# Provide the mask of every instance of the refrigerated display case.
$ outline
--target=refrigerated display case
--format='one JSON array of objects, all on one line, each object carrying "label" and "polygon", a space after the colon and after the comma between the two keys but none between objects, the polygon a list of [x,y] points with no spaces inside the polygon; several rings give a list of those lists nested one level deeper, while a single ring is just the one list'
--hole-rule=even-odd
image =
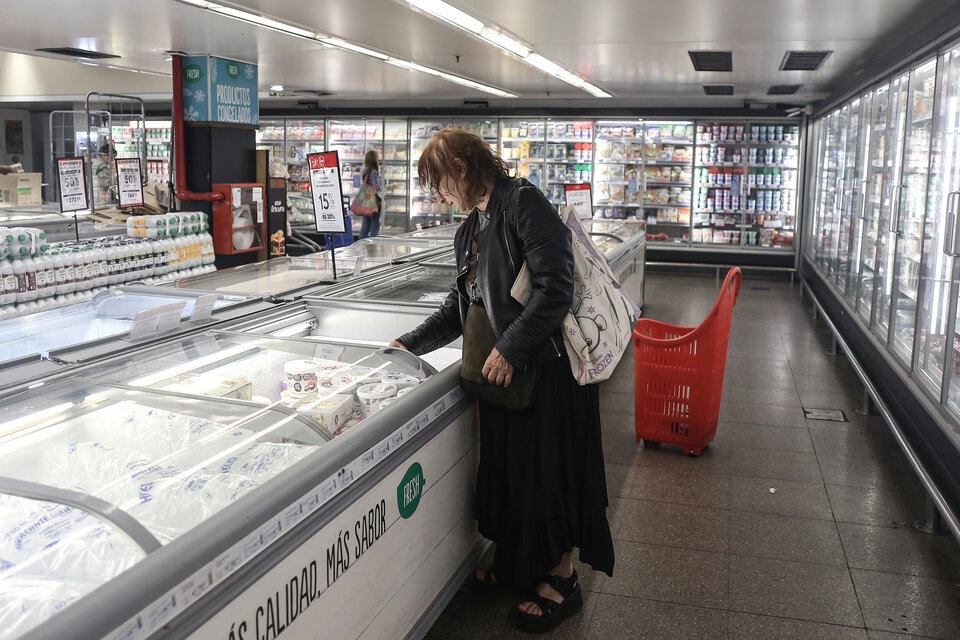
[{"label": "refrigerated display case", "polygon": [[[960,291],[957,209],[960,199],[960,150],[955,137],[960,125],[957,106],[960,95],[959,47],[955,44],[940,51],[938,57],[905,61],[890,76],[875,78],[874,83],[820,116],[814,123],[826,140],[845,140],[845,162],[839,163],[828,153],[820,153],[812,173],[823,195],[832,188],[843,215],[840,226],[825,225],[829,208],[819,204],[813,226],[815,242],[805,244],[800,270],[819,303],[847,344],[845,351],[856,358],[900,445],[951,529],[960,537],[960,412],[958,299]],[[823,247],[840,245],[838,258],[825,259]]]},{"label": "refrigerated display case", "polygon": [[[289,176],[288,183],[288,192],[295,194],[303,194],[309,197],[310,192],[307,156],[311,154],[325,151],[325,121],[321,119],[314,120],[283,120],[284,136],[283,156]],[[309,210],[313,214],[312,201]],[[309,224],[314,224],[310,219]]]},{"label": "refrigerated display case", "polygon": [[541,188],[552,204],[559,209],[565,202],[565,184],[583,184],[591,182],[593,161],[593,131],[594,125],[592,120],[561,120],[547,119],[545,127],[546,138],[544,179]]},{"label": "refrigerated display case", "polygon": [[546,144],[546,123],[544,119],[501,119],[501,155],[507,163],[510,170],[520,177],[526,178],[537,187],[542,187],[547,151]]},{"label": "refrigerated display case", "polygon": [[[469,508],[476,457],[476,425],[455,369],[439,374],[407,351],[367,347],[333,339],[299,340],[211,331],[149,350],[124,354],[43,387],[1,397],[0,455],[5,467],[0,483],[0,522],[20,535],[0,542],[0,624],[10,638],[98,637],[140,640],[160,631],[198,639],[282,628],[292,637],[307,637],[336,616],[338,638],[401,636],[427,630],[431,605],[448,600],[483,551]],[[287,393],[306,380],[314,380],[326,397]],[[340,410],[351,409],[351,417],[331,432]]]},{"label": "refrigerated display case", "polygon": [[696,145],[695,150],[696,172],[696,196],[691,240],[694,244],[741,245],[741,236],[745,219],[749,188],[744,164],[747,157],[747,137],[748,125],[744,122],[697,122],[696,127]]},{"label": "refrigerated display case", "polygon": [[300,257],[275,258],[268,261],[244,265],[207,274],[180,279],[171,284],[172,287],[200,291],[226,293],[237,293],[282,298],[300,296],[304,291],[337,283],[390,264],[390,259],[385,257],[375,258],[345,254],[342,249],[336,252],[336,279],[333,272],[335,262],[327,252]]},{"label": "refrigerated display case", "polygon": [[597,120],[595,127],[594,160],[592,189],[594,217],[616,219],[637,218],[642,206],[643,166],[643,125],[641,120]]},{"label": "refrigerated display case", "polygon": [[408,189],[410,194],[409,207],[409,221],[410,227],[415,227],[419,224],[429,224],[437,222],[451,222],[456,211],[452,206],[441,203],[435,194],[426,189],[420,187],[417,170],[417,163],[425,147],[435,133],[451,123],[451,119],[437,120],[428,120],[410,119],[410,156],[409,185]]},{"label": "refrigerated display case", "polygon": [[750,123],[747,151],[747,200],[744,215],[743,246],[769,248],[780,247],[792,250],[796,228],[796,219],[799,161],[799,126],[788,124],[764,124]]},{"label": "refrigerated display case", "polygon": [[[652,242],[685,243],[690,242],[691,200],[694,152],[694,130],[692,122],[657,121],[644,121],[642,192],[642,218],[646,221],[648,237]],[[628,181],[628,190],[632,187]]]},{"label": "refrigerated display case", "polygon": [[402,119],[385,119],[384,127],[383,151],[381,155],[380,170],[384,185],[384,193],[381,220],[381,233],[402,233],[408,229],[407,205],[409,190],[408,172],[409,168],[407,120]]}]

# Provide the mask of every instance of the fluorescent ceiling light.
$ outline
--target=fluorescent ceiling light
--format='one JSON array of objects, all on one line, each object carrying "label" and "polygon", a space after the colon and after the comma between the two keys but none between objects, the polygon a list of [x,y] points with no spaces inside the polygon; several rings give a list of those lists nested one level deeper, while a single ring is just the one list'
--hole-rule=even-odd
[{"label": "fluorescent ceiling light", "polygon": [[206,0],[180,0],[181,2],[206,9],[209,8],[221,6],[210,2]]},{"label": "fluorescent ceiling light", "polygon": [[608,98],[612,97],[612,95],[593,85],[589,83],[585,83],[581,88],[586,91],[590,93],[596,97],[604,98]]},{"label": "fluorescent ceiling light", "polygon": [[260,26],[272,29],[280,32],[298,36],[305,38],[314,39],[317,34],[311,31],[283,22],[275,20],[253,13],[229,7],[221,6],[214,6],[209,8],[215,12]]},{"label": "fluorescent ceiling light", "polygon": [[524,61],[538,69],[548,74],[556,76],[561,72],[565,71],[562,67],[538,54],[532,53],[524,57]]},{"label": "fluorescent ceiling light", "polygon": [[516,95],[503,90],[451,74],[441,72],[440,76],[449,81],[494,95],[501,97],[517,97]]},{"label": "fluorescent ceiling light", "polygon": [[282,92],[284,90],[284,86],[282,85],[276,84],[269,87],[270,91],[278,92]]},{"label": "fluorescent ceiling light", "polygon": [[406,0],[409,4],[423,11],[463,29],[479,35],[484,26],[483,22],[441,0]]},{"label": "fluorescent ceiling light", "polygon": [[442,75],[440,71],[414,63],[399,59],[394,58],[386,59],[389,64],[410,70],[421,72],[436,76]]},{"label": "fluorescent ceiling light", "polygon": [[331,46],[355,52],[382,60],[387,60],[388,56],[379,52],[360,46],[338,38],[330,37],[319,37],[318,40]]},{"label": "fluorescent ceiling light", "polygon": [[484,26],[480,33],[480,37],[494,44],[523,58],[530,54],[530,49],[514,39],[490,27]]}]

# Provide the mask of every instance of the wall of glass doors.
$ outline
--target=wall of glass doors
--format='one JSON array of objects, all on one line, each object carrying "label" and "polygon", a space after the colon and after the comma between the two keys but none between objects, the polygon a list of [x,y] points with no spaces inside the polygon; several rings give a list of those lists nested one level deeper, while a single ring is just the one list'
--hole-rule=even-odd
[{"label": "wall of glass doors", "polygon": [[[960,287],[960,242],[957,212],[960,201],[960,46],[918,63],[872,87],[815,121],[813,134],[816,162],[813,192],[807,204],[812,215],[806,229],[804,254],[865,328],[879,341],[888,355],[934,399],[960,419],[960,324],[958,314]],[[953,436],[960,444],[960,422]]]},{"label": "wall of glass doors", "polygon": [[798,221],[798,177],[802,155],[801,127],[796,119],[766,119],[727,121],[561,118],[484,118],[470,117],[402,118],[323,118],[319,119],[261,118],[257,146],[270,151],[273,172],[288,174],[288,194],[294,210],[292,222],[305,228],[313,223],[305,156],[319,151],[336,150],[340,158],[344,197],[349,198],[359,190],[364,154],[376,150],[385,182],[383,233],[408,231],[417,227],[457,221],[462,216],[419,185],[415,164],[435,131],[450,125],[477,133],[506,161],[512,173],[530,179],[556,207],[564,204],[566,185],[591,185],[594,218],[644,219],[651,246],[792,254]]}]

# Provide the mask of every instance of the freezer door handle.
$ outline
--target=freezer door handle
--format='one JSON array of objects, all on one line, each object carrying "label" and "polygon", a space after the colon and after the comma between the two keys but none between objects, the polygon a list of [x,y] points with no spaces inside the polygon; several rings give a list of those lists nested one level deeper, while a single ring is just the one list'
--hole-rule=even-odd
[{"label": "freezer door handle", "polygon": [[901,232],[901,204],[903,191],[907,185],[904,184],[894,185],[892,189],[894,213],[890,218],[890,232],[899,235]]},{"label": "freezer door handle", "polygon": [[855,198],[856,216],[862,221],[865,217],[865,198],[868,182],[857,177],[855,191],[856,193]]},{"label": "freezer door handle", "polygon": [[954,191],[947,194],[947,199],[946,222],[945,229],[947,233],[944,244],[944,253],[949,256],[954,257],[959,257],[956,252],[957,238],[956,202],[960,195],[960,191]]}]

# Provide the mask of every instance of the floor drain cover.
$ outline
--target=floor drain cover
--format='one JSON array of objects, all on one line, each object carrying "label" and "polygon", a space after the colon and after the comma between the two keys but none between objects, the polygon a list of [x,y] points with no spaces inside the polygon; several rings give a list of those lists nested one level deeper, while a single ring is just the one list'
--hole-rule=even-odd
[{"label": "floor drain cover", "polygon": [[840,422],[847,422],[847,418],[842,410],[830,409],[808,408],[804,408],[805,419]]},{"label": "floor drain cover", "polygon": [[764,285],[753,285],[752,287],[751,285],[751,290],[756,291],[769,291],[771,287]]}]

